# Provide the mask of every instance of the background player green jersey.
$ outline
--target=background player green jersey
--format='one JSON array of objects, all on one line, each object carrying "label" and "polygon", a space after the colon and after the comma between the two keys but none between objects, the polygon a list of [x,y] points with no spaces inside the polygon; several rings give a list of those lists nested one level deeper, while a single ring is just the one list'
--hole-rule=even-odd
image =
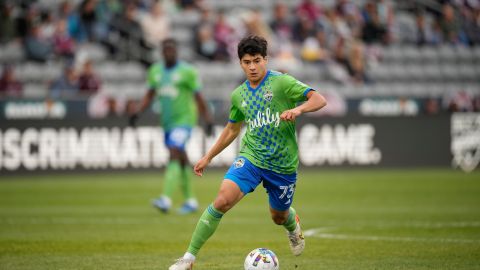
[{"label": "background player green jersey", "polygon": [[305,101],[307,92],[313,89],[289,75],[270,70],[258,87],[254,89],[250,87],[248,80],[234,90],[231,97],[230,121],[234,122],[245,121],[247,128],[246,133],[242,140],[242,144],[239,155],[244,156],[251,162],[258,167],[271,170],[280,173],[292,173],[296,171],[298,164],[298,149],[295,132],[295,123],[290,121],[280,121],[281,112],[294,108],[298,102]]},{"label": "background player green jersey", "polygon": [[200,91],[201,85],[197,70],[189,64],[181,61],[179,61],[174,67],[167,69],[163,63],[154,64],[148,71],[148,87],[155,90],[157,98],[161,106],[161,124],[167,132],[174,127],[182,126],[189,127],[193,127],[197,122],[198,114],[194,96],[196,91]]}]

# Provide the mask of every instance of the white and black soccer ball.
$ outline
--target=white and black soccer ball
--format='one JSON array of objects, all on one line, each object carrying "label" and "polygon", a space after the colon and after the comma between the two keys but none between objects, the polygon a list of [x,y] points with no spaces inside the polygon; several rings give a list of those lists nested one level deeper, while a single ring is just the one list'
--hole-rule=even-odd
[{"label": "white and black soccer ball", "polygon": [[273,251],[265,248],[258,248],[251,251],[247,256],[244,263],[244,269],[247,270],[279,270],[279,262],[278,258]]}]

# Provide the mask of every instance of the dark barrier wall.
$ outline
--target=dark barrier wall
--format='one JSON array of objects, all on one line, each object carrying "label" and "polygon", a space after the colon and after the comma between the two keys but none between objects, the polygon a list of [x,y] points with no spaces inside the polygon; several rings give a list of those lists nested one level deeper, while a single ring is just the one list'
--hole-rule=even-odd
[{"label": "dark barrier wall", "polygon": [[[467,161],[470,169],[477,167],[480,156],[480,141],[480,114],[459,114],[430,117],[425,116],[409,117],[349,117],[333,118],[303,117],[298,121],[297,126],[301,166],[312,166],[333,167],[343,166],[354,167],[443,167],[460,166]],[[163,131],[155,125],[155,117],[148,117],[142,121],[142,126],[135,128],[127,127],[125,118],[115,118],[99,120],[86,119],[40,120],[2,120],[0,126],[0,174],[28,171],[104,170],[147,169],[164,167],[168,159],[168,153],[163,144]],[[187,148],[191,161],[198,160],[215,141],[215,137],[206,139],[201,128],[195,128]],[[238,152],[239,144],[238,140],[212,161],[212,166],[229,166]],[[214,129],[218,137],[223,127],[219,125]]]},{"label": "dark barrier wall", "polygon": [[302,120],[299,126],[299,146],[303,163],[312,163],[306,158],[310,155],[316,156],[314,165],[350,165],[361,166],[369,165],[393,167],[438,166],[449,166],[451,162],[450,145],[450,117],[446,115],[437,117],[418,116],[414,117],[352,117],[315,119],[307,118]]}]

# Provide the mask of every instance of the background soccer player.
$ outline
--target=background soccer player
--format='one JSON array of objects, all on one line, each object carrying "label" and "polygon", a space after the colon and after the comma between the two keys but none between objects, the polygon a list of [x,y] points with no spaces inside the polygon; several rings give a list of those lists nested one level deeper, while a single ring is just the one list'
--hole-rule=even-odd
[{"label": "background soccer player", "polygon": [[[295,210],[291,206],[296,185],[298,160],[298,149],[295,133],[295,119],[303,113],[319,110],[326,105],[326,101],[321,95],[305,84],[288,75],[271,70],[267,70],[267,43],[264,38],[257,36],[251,36],[241,40],[238,46],[238,56],[240,60],[240,65],[248,79],[233,91],[231,99],[230,119],[219,138],[206,155],[200,159],[194,167],[194,172],[201,177],[204,170],[211,160],[231,143],[239,134],[244,121],[248,127],[243,139],[239,155],[226,174],[222,183],[218,194],[213,203],[209,205],[200,218],[195,229],[188,249],[184,256],[178,260],[168,269],[173,270],[192,269],[196,256],[203,245],[215,231],[223,215],[237,203],[247,194],[251,192],[262,182],[268,192],[271,216],[274,222],[285,227],[288,233],[291,249],[294,255],[300,255],[304,248],[305,242]],[[300,105],[296,106],[300,101],[307,101]]]},{"label": "background soccer player", "polygon": [[137,112],[130,117],[130,124],[134,125],[140,113],[149,107],[155,95],[161,104],[161,123],[165,132],[165,142],[170,154],[170,160],[166,172],[162,195],[153,202],[154,206],[165,212],[169,211],[172,205],[172,195],[179,181],[186,200],[179,210],[180,213],[188,213],[196,211],[198,207],[198,203],[194,196],[191,183],[191,173],[185,148],[193,127],[197,122],[197,107],[206,123],[206,132],[209,136],[212,131],[212,120],[205,101],[200,92],[201,85],[197,71],[194,67],[185,62],[177,60],[177,45],[174,39],[165,39],[162,44],[162,51],[164,62],[153,64],[148,70],[148,82],[149,90],[144,97]]}]

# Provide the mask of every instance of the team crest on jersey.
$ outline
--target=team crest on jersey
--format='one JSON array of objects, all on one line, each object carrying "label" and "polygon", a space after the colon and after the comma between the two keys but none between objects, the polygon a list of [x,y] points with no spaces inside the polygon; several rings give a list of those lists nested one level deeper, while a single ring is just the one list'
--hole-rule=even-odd
[{"label": "team crest on jersey", "polygon": [[241,104],[241,107],[247,107],[247,104],[244,99]]},{"label": "team crest on jersey", "polygon": [[263,96],[265,100],[270,102],[272,100],[273,96],[273,92],[269,90],[267,90],[264,95],[265,96]]},{"label": "team crest on jersey", "polygon": [[245,163],[245,160],[242,158],[238,158],[234,163],[235,168],[238,168],[236,169],[243,167]]}]

